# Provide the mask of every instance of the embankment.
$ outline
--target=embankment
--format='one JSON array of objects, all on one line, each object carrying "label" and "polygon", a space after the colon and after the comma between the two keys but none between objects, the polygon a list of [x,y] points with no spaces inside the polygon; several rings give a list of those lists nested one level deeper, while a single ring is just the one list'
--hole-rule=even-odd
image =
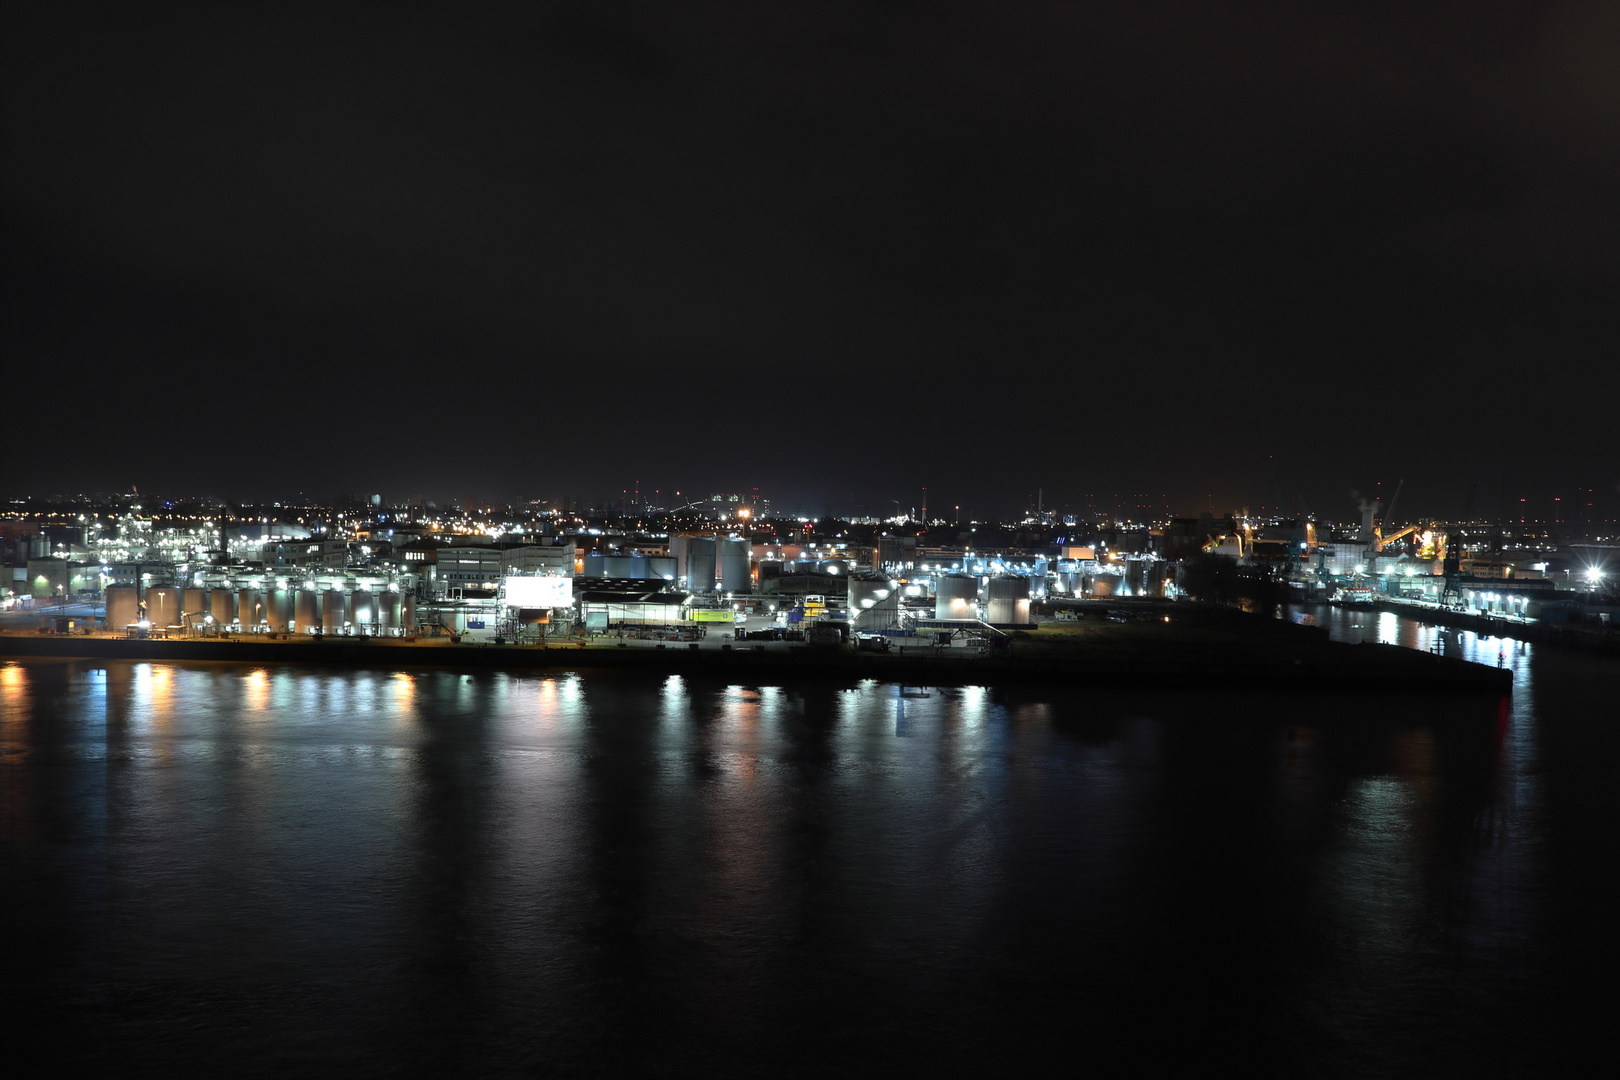
[{"label": "embankment", "polygon": [[618,669],[727,679],[755,683],[825,677],[927,685],[998,685],[1041,684],[1168,687],[1198,689],[1339,690],[1347,692],[1511,692],[1510,672],[1454,659],[1382,645],[1351,645],[1312,639],[1278,640],[1174,633],[1059,639],[1043,630],[997,655],[970,658],[948,649],[937,655],[870,654],[808,647],[690,649],[681,644],[552,648],[347,639],[319,641],[217,640],[137,640],[108,637],[0,634],[0,658],[53,658],[67,660],[277,663],[363,667],[528,670]]}]

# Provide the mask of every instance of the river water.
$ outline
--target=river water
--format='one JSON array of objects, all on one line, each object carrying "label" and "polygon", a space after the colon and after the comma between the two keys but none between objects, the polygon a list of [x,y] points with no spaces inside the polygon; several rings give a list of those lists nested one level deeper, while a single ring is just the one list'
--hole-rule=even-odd
[{"label": "river water", "polygon": [[1335,636],[1447,650],[1514,669],[1513,697],[1158,692],[1151,685],[1039,690],[907,688],[877,683],[752,686],[606,673],[555,675],[143,663],[0,664],[0,828],[7,1026],[69,1076],[162,1070],[191,1075],[826,1075],[839,1072],[1219,1069],[1284,1076],[1540,1076],[1566,1071],[1608,1026],[1613,935],[1607,878],[1614,860],[1617,671],[1612,662],[1419,626],[1389,615],[1315,611]]}]

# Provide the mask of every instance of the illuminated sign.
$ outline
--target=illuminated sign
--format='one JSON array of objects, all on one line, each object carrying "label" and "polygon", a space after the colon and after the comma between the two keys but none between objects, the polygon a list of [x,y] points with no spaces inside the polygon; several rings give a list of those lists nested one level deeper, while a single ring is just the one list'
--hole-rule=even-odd
[{"label": "illuminated sign", "polygon": [[505,577],[503,581],[505,604],[510,607],[534,609],[547,609],[570,606],[573,602],[572,589],[573,579],[565,577]]},{"label": "illuminated sign", "polygon": [[691,609],[688,616],[691,621],[700,622],[714,622],[729,623],[734,621],[734,612],[729,609]]}]

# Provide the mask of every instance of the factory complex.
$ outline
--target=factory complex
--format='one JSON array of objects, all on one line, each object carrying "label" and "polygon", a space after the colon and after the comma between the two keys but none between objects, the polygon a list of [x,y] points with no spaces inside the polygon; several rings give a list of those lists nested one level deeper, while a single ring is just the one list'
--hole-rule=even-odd
[{"label": "factory complex", "polygon": [[954,523],[902,514],[888,520],[791,519],[718,498],[692,515],[432,513],[372,506],[148,511],[141,506],[20,508],[0,521],[0,606],[19,613],[88,602],[101,612],[69,627],[135,636],[447,637],[456,642],[531,643],[592,637],[759,638],[872,649],[925,642],[937,647],[992,650],[1009,630],[1034,628],[1038,613],[1057,614],[1078,601],[1195,598],[1233,604],[1264,597],[1356,604],[1384,599],[1528,621],[1607,624],[1616,607],[1608,564],[1616,549],[1606,536],[1570,543],[1466,523],[1387,524],[1368,507],[1357,524],[1235,516],[1086,524],[1046,515],[1010,523]]}]

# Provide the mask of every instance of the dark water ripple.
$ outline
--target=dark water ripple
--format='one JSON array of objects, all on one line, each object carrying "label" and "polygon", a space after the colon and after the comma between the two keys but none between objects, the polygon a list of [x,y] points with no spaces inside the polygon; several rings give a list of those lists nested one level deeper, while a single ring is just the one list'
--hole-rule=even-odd
[{"label": "dark water ripple", "polygon": [[[0,790],[7,1017],[65,1073],[436,1075],[824,1075],[828,1072],[1213,1068],[1312,1076],[1537,1076],[1575,1055],[1607,1021],[1581,981],[1607,972],[1614,938],[1602,883],[1613,857],[1616,672],[1596,662],[1452,633],[1448,647],[1515,667],[1513,699],[1163,694],[1146,687],[1088,687],[1036,695],[969,687],[909,696],[893,685],[750,687],[667,679],[133,664],[0,666]],[[1339,635],[1444,633],[1327,613]]]}]

